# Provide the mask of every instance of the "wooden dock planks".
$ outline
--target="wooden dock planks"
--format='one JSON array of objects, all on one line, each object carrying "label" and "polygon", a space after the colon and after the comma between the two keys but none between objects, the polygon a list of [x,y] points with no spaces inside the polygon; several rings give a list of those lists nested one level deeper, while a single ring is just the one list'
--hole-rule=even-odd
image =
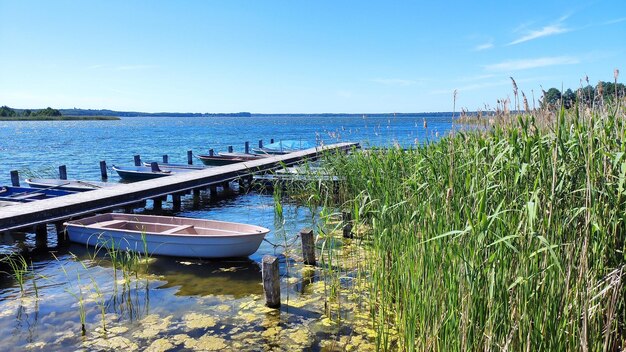
[{"label": "wooden dock planks", "polygon": [[0,231],[8,231],[36,225],[57,222],[87,214],[118,208],[149,199],[164,197],[168,195],[206,187],[226,182],[261,171],[294,164],[305,160],[315,158],[327,151],[338,150],[345,151],[359,145],[356,143],[337,143],[331,145],[304,150],[282,155],[273,156],[262,159],[190,172],[149,180],[127,184],[121,184],[111,187],[54,198],[0,208]]}]

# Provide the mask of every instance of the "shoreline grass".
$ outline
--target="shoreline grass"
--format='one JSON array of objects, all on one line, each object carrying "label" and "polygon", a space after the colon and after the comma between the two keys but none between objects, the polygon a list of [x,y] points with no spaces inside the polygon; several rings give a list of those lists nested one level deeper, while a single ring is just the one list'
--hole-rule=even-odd
[{"label": "shoreline grass", "polygon": [[89,121],[112,120],[120,120],[120,117],[108,116],[33,116],[18,116],[16,117],[0,117],[0,121]]},{"label": "shoreline grass", "polygon": [[[372,247],[365,274],[370,277],[372,317],[380,349],[413,351],[432,350],[619,350],[626,346],[626,265],[624,234],[626,230],[626,113],[623,103],[594,109],[578,108],[553,114],[541,112],[506,117],[485,130],[455,133],[438,141],[405,150],[399,148],[330,156],[335,174],[347,179],[340,192],[345,198],[339,205],[352,210],[354,219],[371,230],[365,237]],[[398,331],[398,341],[389,338],[391,329]]]}]

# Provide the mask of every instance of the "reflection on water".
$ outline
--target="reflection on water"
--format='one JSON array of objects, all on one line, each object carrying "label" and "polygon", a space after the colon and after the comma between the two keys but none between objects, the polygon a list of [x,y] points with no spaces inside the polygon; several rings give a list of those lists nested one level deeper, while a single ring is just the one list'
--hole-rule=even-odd
[{"label": "reflection on water", "polygon": [[188,296],[227,295],[238,298],[254,294],[259,295],[263,293],[261,283],[261,271],[257,263],[249,259],[245,259],[214,262],[200,260],[178,259],[160,257],[150,264],[149,271],[167,283],[157,288],[170,288],[175,286],[178,290],[175,295]]}]

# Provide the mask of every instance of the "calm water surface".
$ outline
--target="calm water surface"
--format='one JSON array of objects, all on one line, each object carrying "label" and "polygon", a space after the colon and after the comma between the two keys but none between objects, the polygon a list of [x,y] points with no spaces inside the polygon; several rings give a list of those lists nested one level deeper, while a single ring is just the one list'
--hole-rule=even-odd
[{"label": "calm water surface", "polygon": [[[183,198],[182,211],[175,213],[165,204],[165,213],[173,215],[249,223],[266,227],[272,230],[257,252],[248,258],[217,261],[156,257],[133,269],[133,276],[114,270],[108,256],[79,245],[57,245],[54,230],[50,229],[49,244],[52,252],[33,253],[28,259],[23,291],[15,277],[0,273],[0,350],[121,350],[183,351],[202,350],[341,350],[349,347],[361,350],[371,348],[372,333],[366,314],[357,313],[363,298],[347,295],[334,319],[344,320],[339,324],[328,319],[329,303],[322,298],[327,287],[318,273],[304,275],[305,270],[291,253],[298,253],[299,242],[295,235],[304,227],[316,228],[319,219],[316,211],[296,202],[283,200],[283,215],[276,215],[273,195],[254,192],[240,192],[236,188],[213,199],[203,194],[200,204],[194,205],[190,197]],[[428,129],[424,128],[424,117],[304,117],[264,117],[243,118],[208,118],[132,117],[118,121],[34,122],[0,122],[0,184],[10,184],[9,170],[55,177],[57,165],[66,164],[69,178],[98,180],[100,176],[98,165],[101,159],[109,164],[131,165],[135,154],[140,154],[143,160],[160,160],[163,154],[169,154],[171,162],[185,162],[187,150],[205,154],[210,148],[223,152],[230,145],[242,152],[245,140],[255,147],[259,140],[297,139],[328,144],[338,141],[356,141],[365,146],[388,146],[396,143],[406,147],[431,139],[450,130],[451,118],[435,117],[427,118]],[[279,311],[264,308],[259,264],[264,254],[277,255],[280,259],[283,306]],[[0,236],[0,253],[9,253],[25,247],[31,251],[36,241],[30,232]],[[85,323],[86,333],[81,332],[81,314]],[[137,212],[151,213],[150,204],[147,209],[136,209]],[[109,182],[118,182],[117,176],[110,174]],[[0,265],[0,271],[11,271],[7,265]]]}]

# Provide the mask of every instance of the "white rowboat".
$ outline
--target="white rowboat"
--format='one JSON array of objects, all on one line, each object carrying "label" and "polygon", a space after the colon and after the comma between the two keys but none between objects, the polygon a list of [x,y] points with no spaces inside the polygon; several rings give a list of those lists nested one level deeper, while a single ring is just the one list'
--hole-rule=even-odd
[{"label": "white rowboat", "polygon": [[71,241],[97,247],[114,248],[139,252],[143,254],[186,257],[207,258],[242,257],[248,256],[257,251],[266,234],[270,231],[262,227],[238,223],[176,217],[114,213],[107,213],[64,223]]}]

